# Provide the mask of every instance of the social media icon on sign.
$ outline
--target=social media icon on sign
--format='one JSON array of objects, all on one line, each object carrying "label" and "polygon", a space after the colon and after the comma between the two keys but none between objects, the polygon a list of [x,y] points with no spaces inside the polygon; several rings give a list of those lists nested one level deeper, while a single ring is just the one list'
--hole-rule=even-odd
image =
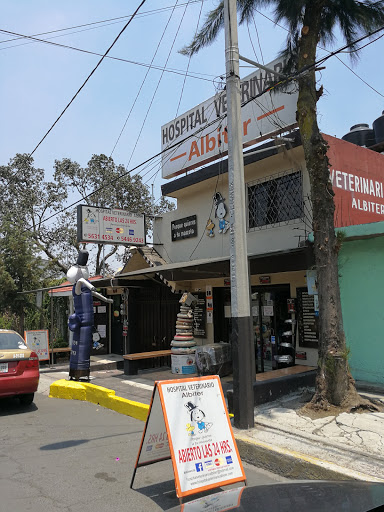
[{"label": "social media icon on sign", "polygon": [[195,463],[196,471],[198,472],[203,471],[203,463],[201,462],[197,462],[199,463]]}]

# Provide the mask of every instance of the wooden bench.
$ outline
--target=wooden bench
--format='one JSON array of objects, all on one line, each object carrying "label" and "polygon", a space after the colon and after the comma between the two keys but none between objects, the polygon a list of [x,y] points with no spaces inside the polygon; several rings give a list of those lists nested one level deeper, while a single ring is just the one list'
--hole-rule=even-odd
[{"label": "wooden bench", "polygon": [[49,351],[53,363],[56,362],[56,354],[58,353],[67,352],[71,352],[71,347],[67,346],[69,347],[60,347],[50,348]]},{"label": "wooden bench", "polygon": [[138,361],[145,359],[149,359],[161,357],[167,357],[171,355],[171,350],[170,349],[166,350],[163,350],[146,352],[130,354],[123,355],[124,363],[124,375],[137,375],[138,371]]}]

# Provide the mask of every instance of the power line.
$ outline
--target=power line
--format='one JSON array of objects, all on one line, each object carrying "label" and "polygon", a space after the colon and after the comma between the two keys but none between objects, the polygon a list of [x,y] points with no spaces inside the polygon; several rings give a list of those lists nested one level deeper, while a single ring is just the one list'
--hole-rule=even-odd
[{"label": "power line", "polygon": [[[130,17],[131,14],[123,16],[112,18],[104,20],[88,23],[60,29],[56,29],[51,31],[43,32],[32,35],[31,37],[35,37],[45,35],[71,30],[78,28],[87,27],[92,27],[84,30],[91,30],[99,28],[122,22],[119,20],[123,20]],[[173,8],[173,6],[169,6],[149,11],[145,11],[137,14],[136,19],[159,13],[164,12]],[[26,36],[21,35],[12,39],[4,40],[0,41],[0,44],[15,41],[20,39],[24,39]],[[191,0],[187,3],[189,4],[202,2],[204,0]],[[64,36],[82,32],[83,31],[77,31],[69,34],[64,34],[54,37],[62,37]],[[8,48],[16,47],[22,45],[16,45],[7,47]],[[179,4],[177,8],[184,6],[186,4]],[[100,26],[93,27],[93,25],[98,25]],[[31,44],[29,43],[22,43],[25,44]],[[109,22],[115,22],[113,23],[107,23]]]},{"label": "power line", "polygon": [[[148,116],[159,87],[164,74],[164,70],[160,76],[146,113],[141,127],[139,132],[133,149],[129,160],[128,165],[129,165],[135,151],[143,129],[145,125]],[[185,9],[178,28],[173,41],[167,57],[166,59],[165,66],[167,65],[169,59],[181,27],[181,25],[185,15],[186,9]],[[174,11],[173,10],[171,16],[172,16]],[[177,5],[178,0],[176,0]]]},{"label": "power line", "polygon": [[[166,24],[162,34],[155,51],[152,58],[151,63],[143,79],[134,101],[118,137],[114,145],[110,155],[111,157],[124,131],[128,121],[134,108],[144,85],[148,76],[149,72],[157,54],[170,22],[177,4],[177,1]],[[136,142],[129,161],[127,165],[129,165],[135,149],[137,145],[141,132],[141,130],[136,140]],[[183,19],[186,12],[184,10]],[[143,129],[143,124],[141,129]]]},{"label": "power line", "polygon": [[358,78],[366,85],[375,92],[379,95],[384,98],[384,95],[377,90],[367,82],[351,68],[337,56],[336,57],[337,59]]},{"label": "power line", "polygon": [[[110,186],[123,177],[162,155],[164,153],[178,148],[182,144],[191,138],[197,136],[202,131],[214,124],[226,118],[228,114],[222,114],[222,115],[208,123],[180,141],[168,147],[154,155],[135,167],[112,180],[107,184],[102,185],[85,196],[81,198],[41,221],[42,224],[79,203],[80,201],[89,197],[101,190],[107,186]],[[337,50],[330,55],[298,71],[291,76],[277,83],[267,87],[253,98],[249,99],[241,104],[242,107],[266,93],[281,85],[289,83],[305,72],[316,66],[324,60],[336,55],[346,48],[350,47],[372,35],[372,33],[368,33],[357,40],[352,42]],[[384,29],[384,26],[376,30],[374,33]],[[25,230],[27,231],[33,229],[32,227]]]},{"label": "power line", "polygon": [[[370,88],[382,97],[384,96],[361,77],[346,64],[340,58],[336,56],[337,59],[348,69],[358,78]],[[268,20],[275,25],[289,33],[291,32],[284,26],[277,23],[259,10],[255,9],[256,12]],[[352,53],[360,50],[384,36],[383,34],[381,36],[361,47],[348,53]],[[322,46],[317,45],[318,48],[330,54],[332,53],[325,48],[321,47]],[[382,2],[382,0],[380,0],[371,5],[375,5]],[[339,53],[347,53],[342,51]],[[369,35],[365,36],[369,38]]]},{"label": "power line", "polygon": [[[110,59],[128,63],[140,66],[159,70],[181,75],[185,75],[185,71],[170,68],[168,69],[158,66],[150,65],[143,63],[126,59],[110,56],[68,45],[57,43],[43,39],[39,39],[33,36],[24,35],[2,29],[0,29],[0,32],[17,35],[19,35],[24,38],[31,39],[34,41],[46,44],[87,54],[92,55],[103,57]],[[211,82],[213,80],[210,78],[203,78],[203,76],[208,76],[212,77],[215,75],[211,75],[203,73],[192,72],[194,74],[189,74],[190,77]],[[196,75],[202,75],[200,76],[194,76]]]},{"label": "power line", "polygon": [[95,67],[88,76],[76,93],[56,120],[33,150],[29,156],[32,156],[37,149],[45,139],[70,106],[89,80],[96,70],[100,65],[106,56],[126,29],[131,22],[138,11],[145,2],[147,0],[142,0],[140,4],[132,16],[119,33],[113,42],[103,56],[99,61]]}]

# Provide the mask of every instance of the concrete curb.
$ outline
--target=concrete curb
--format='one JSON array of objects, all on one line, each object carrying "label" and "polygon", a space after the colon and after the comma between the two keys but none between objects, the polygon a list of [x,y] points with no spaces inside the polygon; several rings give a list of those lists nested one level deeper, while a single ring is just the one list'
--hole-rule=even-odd
[{"label": "concrete curb", "polygon": [[331,462],[322,460],[315,457],[306,455],[280,447],[274,446],[246,437],[235,432],[235,437],[241,459],[253,465],[291,479],[336,480],[354,480],[376,482],[384,482],[384,480],[339,466]]},{"label": "concrete curb", "polygon": [[90,402],[142,421],[146,421],[149,409],[149,405],[129,400],[115,395],[115,391],[110,389],[84,382],[70,381],[62,379],[51,384],[49,396],[54,398],[80,400]]},{"label": "concrete curb", "polygon": [[[384,482],[384,480],[376,477],[342,467],[329,461],[325,461],[315,457],[265,443],[246,436],[234,430],[235,437],[241,459],[253,465],[291,479],[336,480],[352,480],[378,482]],[[129,400],[115,395],[115,391],[110,389],[84,382],[69,381],[62,379],[51,384],[49,396],[55,398],[80,400],[90,402],[142,421],[146,420],[149,409],[149,405]]]}]

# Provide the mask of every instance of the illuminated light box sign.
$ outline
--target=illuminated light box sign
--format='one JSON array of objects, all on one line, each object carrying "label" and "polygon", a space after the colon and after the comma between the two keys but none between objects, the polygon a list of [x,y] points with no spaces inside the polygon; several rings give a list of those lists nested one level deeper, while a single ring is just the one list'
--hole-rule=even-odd
[{"label": "illuminated light box sign", "polygon": [[175,479],[176,493],[179,498],[225,485],[247,481],[244,472],[230,422],[219,377],[215,376],[201,377],[155,382],[151,403],[131,483],[131,489],[138,467],[171,458]]},{"label": "illuminated light box sign", "polygon": [[145,232],[145,216],[142,214],[131,213],[121,209],[116,209],[102,208],[80,204],[77,208],[77,241],[82,242],[102,244],[108,244],[145,245],[146,241]]},{"label": "illuminated light box sign", "polygon": [[[223,91],[162,126],[161,131],[162,165],[162,177],[167,179],[215,160],[226,155],[228,150],[227,115],[227,93]],[[296,116],[298,93],[296,89],[296,84],[292,82],[285,91],[270,91],[259,96],[278,76],[265,70],[258,70],[243,79],[241,83],[241,117],[244,146],[250,146],[273,135],[290,129],[297,126]],[[284,64],[281,59],[277,59],[266,66],[277,72],[281,72]]]}]

